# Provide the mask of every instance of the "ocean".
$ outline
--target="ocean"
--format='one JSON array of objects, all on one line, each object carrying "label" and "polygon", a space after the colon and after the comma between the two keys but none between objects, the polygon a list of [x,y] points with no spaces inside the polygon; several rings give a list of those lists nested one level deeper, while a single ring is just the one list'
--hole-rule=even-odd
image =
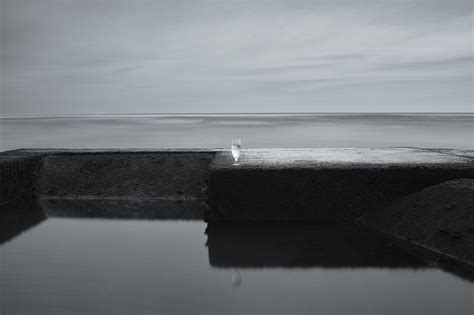
[{"label": "ocean", "polygon": [[86,115],[64,116],[0,116],[0,151],[25,148],[230,148],[232,138],[241,138],[243,148],[307,148],[330,147],[407,147],[474,149],[473,131],[474,121],[474,114],[209,114],[165,114],[161,115],[149,114],[138,115]]}]

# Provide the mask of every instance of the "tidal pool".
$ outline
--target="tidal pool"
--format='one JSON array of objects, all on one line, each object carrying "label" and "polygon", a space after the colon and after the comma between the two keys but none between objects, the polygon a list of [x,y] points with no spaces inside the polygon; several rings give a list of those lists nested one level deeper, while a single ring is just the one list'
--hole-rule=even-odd
[{"label": "tidal pool", "polygon": [[346,224],[242,224],[218,223],[208,224],[200,220],[186,220],[138,218],[117,218],[107,215],[90,218],[82,214],[69,216],[63,211],[60,217],[36,209],[29,214],[30,222],[23,216],[10,216],[1,224],[6,227],[1,246],[1,314],[300,314],[473,314],[473,283],[436,267],[428,265],[374,234]]}]

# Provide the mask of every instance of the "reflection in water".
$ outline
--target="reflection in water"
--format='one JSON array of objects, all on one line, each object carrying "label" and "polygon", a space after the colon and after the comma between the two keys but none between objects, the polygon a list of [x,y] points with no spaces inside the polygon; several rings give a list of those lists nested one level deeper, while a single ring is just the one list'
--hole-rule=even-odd
[{"label": "reflection in water", "polygon": [[239,270],[235,270],[232,276],[232,286],[235,288],[237,288],[241,286],[242,282],[242,276],[240,271]]},{"label": "reflection in water", "polygon": [[186,199],[180,200],[132,199],[121,200],[107,199],[96,199],[92,200],[82,199],[41,199],[40,202],[41,207],[48,217],[90,218],[136,219],[159,220],[201,220],[205,211],[207,210],[207,206],[203,201]]},{"label": "reflection in water", "polygon": [[[214,224],[207,225],[199,220],[139,220],[117,219],[122,210],[104,211],[92,218],[87,218],[87,212],[102,208],[98,205],[75,211],[60,207],[47,209],[49,218],[33,229],[20,228],[9,235],[19,235],[0,246],[2,257],[2,314],[216,314],[464,314],[472,311],[472,284],[434,267],[426,268],[422,263],[371,233],[349,225],[279,225]],[[166,211],[159,215],[152,214],[151,218],[173,218],[173,211]],[[38,222],[38,208],[33,207],[29,213],[37,219],[29,222]],[[74,214],[74,218],[67,218],[68,213]],[[160,212],[158,207],[151,213]],[[113,219],[105,219],[109,214]]]},{"label": "reflection in water", "polygon": [[248,268],[281,267],[293,268],[300,267],[326,267],[330,268],[351,267],[389,267],[393,268],[408,267],[415,268],[426,267],[423,262],[399,249],[390,242],[374,233],[361,229],[351,224],[267,224],[245,223],[234,224],[228,223],[211,223],[207,227],[209,258],[210,264],[215,267],[234,268]]},{"label": "reflection in water", "polygon": [[0,206],[0,245],[12,239],[23,232],[35,226],[45,220],[46,216],[36,201],[32,200],[20,200],[17,202]]}]

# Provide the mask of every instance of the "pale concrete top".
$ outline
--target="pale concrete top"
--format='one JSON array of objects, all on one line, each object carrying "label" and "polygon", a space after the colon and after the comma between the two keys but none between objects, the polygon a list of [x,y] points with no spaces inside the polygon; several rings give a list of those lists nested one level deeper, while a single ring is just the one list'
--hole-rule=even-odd
[{"label": "pale concrete top", "polygon": [[25,149],[0,152],[0,162],[23,156],[65,154],[69,155],[84,154],[143,154],[204,153],[215,154],[210,169],[235,169],[292,168],[366,168],[401,167],[449,167],[474,169],[474,150],[444,149],[398,148],[303,148],[281,149],[243,149],[237,166],[233,165],[233,159],[229,149],[161,149],[146,148],[142,149]]},{"label": "pale concrete top", "polygon": [[474,151],[468,150],[430,149],[406,148],[382,148],[378,149],[362,148],[320,148],[316,149],[246,149],[242,150],[238,165],[233,165],[234,161],[230,151],[226,151],[218,152],[213,161],[211,169],[233,169],[272,168],[335,168],[395,167],[399,166],[410,167],[421,167],[426,166],[437,167],[446,166],[458,168],[474,168]]}]

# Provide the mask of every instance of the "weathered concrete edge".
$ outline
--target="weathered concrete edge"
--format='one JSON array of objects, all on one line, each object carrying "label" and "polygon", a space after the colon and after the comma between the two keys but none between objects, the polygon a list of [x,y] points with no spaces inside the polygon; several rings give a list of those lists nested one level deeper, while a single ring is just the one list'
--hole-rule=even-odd
[{"label": "weathered concrete edge", "polygon": [[[9,151],[0,153],[0,166],[6,165],[10,163],[18,165],[26,161],[34,168],[30,171],[26,169],[26,182],[33,180],[37,180],[37,175],[38,168],[42,165],[44,158],[53,155],[85,155],[118,154],[171,153],[189,153],[193,152],[206,153],[210,153],[221,152],[221,150],[214,150],[198,149],[194,150],[184,149],[161,149],[153,150],[137,149],[129,150],[115,149],[97,150],[93,149],[83,150],[55,149],[51,150],[35,149],[24,149],[20,150]],[[377,231],[408,245],[412,245],[431,254],[439,256],[454,262],[470,269],[474,268],[473,263],[445,253],[438,251],[431,247],[419,244],[415,241],[409,241],[391,234],[384,231],[379,230]],[[7,203],[15,201],[21,198],[29,198],[35,195],[35,187],[28,184],[20,184],[11,186],[13,194],[7,193],[4,199],[2,195],[1,203]],[[2,172],[2,184],[7,182]],[[439,152],[443,154],[461,156],[457,154],[452,154],[444,152]],[[10,186],[10,182],[8,185],[1,185],[4,187]],[[429,151],[434,149],[425,149]],[[16,193],[20,190],[20,194]]]},{"label": "weathered concrete edge", "polygon": [[125,198],[148,199],[207,199],[207,171],[214,155],[210,152],[168,152],[154,153],[109,153],[100,155],[92,154],[56,154],[48,156],[44,159],[38,186],[38,195],[54,198],[71,198],[75,196],[85,199],[96,197],[109,199],[114,198],[121,199]]},{"label": "weathered concrete edge", "polygon": [[[474,190],[474,179],[457,179],[451,181],[447,181],[421,190],[415,193],[404,196],[395,200],[388,206],[375,213],[366,213],[355,220],[356,224],[384,235],[392,239],[400,246],[415,252],[429,260],[445,265],[459,265],[471,271],[470,277],[474,280],[474,249],[472,224],[474,219],[472,216],[474,196],[471,194]],[[462,242],[456,241],[461,238]]]},{"label": "weathered concrete edge", "polygon": [[56,154],[65,155],[90,154],[91,155],[98,154],[96,155],[105,154],[136,154],[159,153],[212,153],[224,151],[224,149],[220,149],[180,148],[161,148],[157,149],[143,148],[130,148],[124,149],[118,148],[96,149],[79,149],[57,148],[34,149],[23,148],[19,149],[11,150],[0,152],[0,156],[7,155],[21,156],[28,155],[58,155]]},{"label": "weathered concrete edge", "polygon": [[34,154],[36,155],[22,156],[0,156],[0,205],[5,205],[25,199],[31,199],[36,197],[36,183],[38,179],[38,170],[40,169],[43,157],[42,155]]},{"label": "weathered concrete edge", "polygon": [[[42,174],[42,170],[45,162],[48,158],[56,156],[81,156],[110,155],[123,156],[151,154],[165,154],[165,155],[202,153],[211,155],[210,162],[214,153],[220,150],[198,149],[18,149],[8,151],[0,152],[0,184],[2,182],[0,198],[0,205],[17,202],[20,199],[30,199],[34,198],[43,199],[82,199],[87,200],[94,199],[125,200],[136,199],[138,197],[122,196],[105,196],[87,195],[83,196],[73,195],[60,197],[43,195],[39,193],[39,184]],[[172,196],[146,197],[141,196],[137,199],[161,200],[191,200],[204,199],[191,196]],[[204,172],[207,174],[207,167]]]},{"label": "weathered concrete edge", "polygon": [[[213,172],[225,172],[231,169],[227,167],[216,169],[214,166],[217,157],[223,154],[229,154],[229,150],[221,149],[182,149],[178,148],[152,149],[147,148],[119,149],[112,148],[104,149],[72,149],[53,148],[49,149],[20,149],[0,152],[0,165],[5,165],[5,162],[19,163],[28,160],[34,164],[34,171],[31,171],[31,180],[38,181],[40,174],[38,172],[42,167],[46,158],[53,156],[70,156],[116,155],[169,154],[204,153],[214,154],[207,168],[207,178]],[[457,165],[445,165],[441,164],[431,165],[421,165],[400,164],[396,165],[384,164],[379,164],[373,165],[369,162],[364,164],[354,163],[323,163],[316,165],[311,161],[303,161],[302,163],[285,165],[285,164],[275,166],[269,169],[319,169],[334,168],[351,169],[391,168],[389,169],[406,168],[414,169],[425,168],[443,168],[447,166],[461,169],[465,167]],[[464,150],[440,149],[429,148],[425,149],[416,148],[412,148],[420,151],[433,152],[440,154],[467,158],[473,161],[474,151]],[[37,193],[35,185],[29,188],[23,187],[23,188],[5,182],[3,186],[16,187],[25,193],[28,189],[31,191],[25,195],[36,195]],[[15,194],[10,192],[3,201],[0,197],[0,203],[4,203],[16,199]],[[259,169],[258,165],[257,167],[248,169],[242,166],[241,171]],[[97,197],[85,195],[80,197],[87,199],[92,199]],[[104,198],[121,198],[121,196],[110,196]],[[66,198],[73,198],[77,197],[76,195],[66,196]],[[260,170],[267,170],[267,167],[263,166]],[[103,198],[103,195],[96,198]],[[1,179],[6,179],[3,175]],[[169,195],[169,199],[174,199]]]}]

